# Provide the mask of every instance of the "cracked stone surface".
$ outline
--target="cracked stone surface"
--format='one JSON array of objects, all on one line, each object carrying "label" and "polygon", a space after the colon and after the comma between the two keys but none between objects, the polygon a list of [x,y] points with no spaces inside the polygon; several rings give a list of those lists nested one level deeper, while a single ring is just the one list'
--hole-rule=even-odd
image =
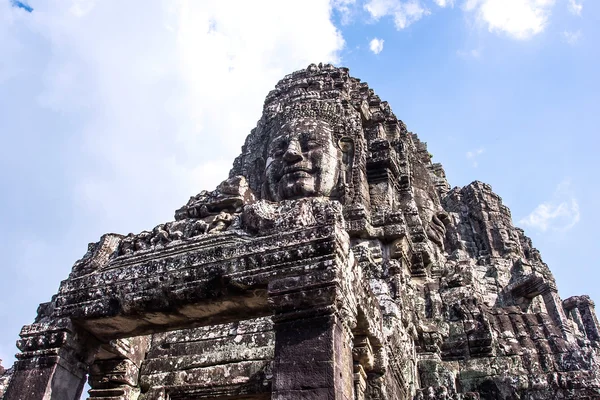
[{"label": "cracked stone surface", "polygon": [[600,328],[592,300],[587,296],[560,298],[552,273],[523,231],[513,225],[510,211],[489,185],[476,181],[464,187],[451,187],[440,164],[432,163],[427,148],[365,83],[349,75],[348,69],[315,64],[284,77],[266,97],[262,116],[248,137],[227,178],[213,191],[201,191],[175,212],[174,220],[135,234],[107,234],[91,245],[49,302],[40,305],[35,321],[21,330],[16,364],[8,371],[0,366],[0,397],[4,400],[37,399],[79,400],[86,378],[90,384],[89,399],[334,399],[338,400],[453,399],[600,399]]}]

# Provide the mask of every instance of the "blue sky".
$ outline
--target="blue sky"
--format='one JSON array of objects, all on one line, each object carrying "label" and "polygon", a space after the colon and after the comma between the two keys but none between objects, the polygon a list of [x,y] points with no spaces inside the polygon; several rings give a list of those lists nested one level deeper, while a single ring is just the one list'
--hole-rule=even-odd
[{"label": "blue sky", "polygon": [[596,228],[600,223],[596,202],[600,195],[596,180],[600,164],[598,135],[600,95],[599,2],[592,0],[338,0],[243,1],[231,6],[218,1],[30,0],[31,13],[9,0],[0,0],[0,181],[3,189],[0,199],[0,249],[3,255],[0,289],[0,358],[11,364],[20,327],[33,321],[38,303],[48,301],[77,259],[105,232],[134,233],[171,219],[175,210],[202,189],[212,189],[225,177],[247,134],[259,118],[264,97],[282,76],[313,62],[327,61],[349,67],[353,75],[367,81],[412,131],[428,144],[435,161],[443,163],[451,186],[463,186],[476,179],[489,183],[511,209],[515,225],[524,228],[556,276],[562,298],[585,293],[600,301]]}]

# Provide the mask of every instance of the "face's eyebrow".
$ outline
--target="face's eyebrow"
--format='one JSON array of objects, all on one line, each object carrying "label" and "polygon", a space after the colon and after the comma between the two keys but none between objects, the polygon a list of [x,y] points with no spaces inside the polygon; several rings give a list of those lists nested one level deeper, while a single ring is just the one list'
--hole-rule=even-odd
[{"label": "face's eyebrow", "polygon": [[301,137],[305,140],[316,140],[320,142],[325,142],[331,140],[333,140],[333,134],[334,133],[329,130],[325,130],[309,129],[301,133]]},{"label": "face's eyebrow", "polygon": [[270,141],[266,149],[267,153],[271,154],[282,149],[286,144],[287,141],[288,143],[288,136],[290,135],[279,135]]},{"label": "face's eyebrow", "polygon": [[282,135],[277,136],[270,140],[269,145],[270,146],[274,145],[272,144],[277,144],[280,142],[285,140],[286,134],[282,134]]}]

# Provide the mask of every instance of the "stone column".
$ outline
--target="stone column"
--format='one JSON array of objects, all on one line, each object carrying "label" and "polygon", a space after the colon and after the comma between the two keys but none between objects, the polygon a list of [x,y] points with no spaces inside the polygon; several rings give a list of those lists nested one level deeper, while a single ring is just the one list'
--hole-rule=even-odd
[{"label": "stone column", "polygon": [[3,400],[79,400],[84,386],[87,371],[85,346],[69,320],[59,320],[50,322],[41,322],[23,327],[20,334],[21,339],[16,343],[21,352],[17,356],[13,375]]},{"label": "stone column", "polygon": [[344,297],[335,277],[337,271],[332,268],[313,272],[303,276],[287,277],[269,282],[269,301],[274,311],[275,349],[273,368],[272,400],[354,400],[354,382],[352,348],[352,335],[346,323],[342,320],[339,310]]},{"label": "stone column", "polygon": [[351,350],[351,341],[345,328],[337,316],[333,315],[326,315],[299,319],[275,322],[275,329],[276,334],[275,353],[273,368],[273,392],[272,399],[281,400],[309,399],[320,400],[354,400],[353,387],[353,370]]},{"label": "stone column", "polygon": [[352,354],[353,354],[354,368],[354,380],[355,400],[365,400],[365,393],[367,386],[367,372],[372,370],[374,365],[374,357],[372,347],[369,338],[365,335],[354,335],[354,344]]},{"label": "stone column", "polygon": [[102,360],[95,362],[90,369],[90,376],[89,381],[91,388],[89,392],[89,400],[101,399],[120,400],[126,400],[134,398],[138,396],[140,391],[138,384],[139,369],[131,360],[125,359],[112,359],[110,360]]},{"label": "stone column", "polygon": [[355,400],[365,400],[365,393],[367,386],[367,375],[363,367],[359,364],[354,364],[354,382]]},{"label": "stone column", "polygon": [[138,383],[141,364],[145,357],[146,352],[150,342],[150,336],[140,336],[131,338],[111,341],[109,344],[103,345],[90,369],[89,383],[91,387],[89,394],[89,400],[99,399],[113,400],[120,399],[125,400],[138,398],[140,391]]},{"label": "stone column", "polygon": [[588,339],[594,341],[600,341],[600,325],[598,322],[595,311],[595,305],[589,296],[574,296],[563,301],[563,306],[566,311],[577,310],[581,318],[581,323]]},{"label": "stone column", "polygon": [[546,282],[541,292],[548,313],[563,335],[564,339],[568,340],[572,340],[573,333],[570,325],[565,313],[562,302],[559,296],[558,291],[554,283]]},{"label": "stone column", "polygon": [[587,296],[580,296],[581,301],[579,302],[578,306],[583,322],[588,339],[595,341],[600,341],[600,326],[596,315],[594,302]]}]

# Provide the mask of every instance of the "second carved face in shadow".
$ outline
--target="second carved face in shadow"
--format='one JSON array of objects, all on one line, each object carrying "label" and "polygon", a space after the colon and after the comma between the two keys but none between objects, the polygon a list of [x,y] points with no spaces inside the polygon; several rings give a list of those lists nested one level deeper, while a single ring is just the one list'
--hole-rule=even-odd
[{"label": "second carved face in shadow", "polygon": [[268,154],[266,165],[266,191],[269,198],[274,201],[307,197],[323,196],[328,197],[332,195],[337,184],[340,171],[341,152],[334,143],[333,130],[329,123],[321,120],[305,117],[307,118],[298,118],[287,122],[276,132],[272,135],[267,148]]}]

